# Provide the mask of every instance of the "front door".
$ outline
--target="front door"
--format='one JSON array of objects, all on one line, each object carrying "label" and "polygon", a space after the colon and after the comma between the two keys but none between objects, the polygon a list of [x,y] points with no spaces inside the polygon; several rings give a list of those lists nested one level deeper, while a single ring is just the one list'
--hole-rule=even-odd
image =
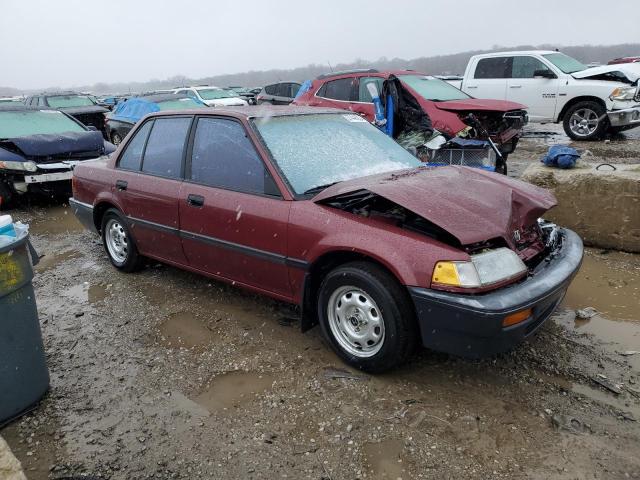
[{"label": "front door", "polygon": [[182,241],[189,264],[198,270],[287,298],[291,296],[286,259],[286,236],[290,202],[283,200],[262,160],[240,122],[227,118],[201,117],[197,120],[191,155],[187,162],[186,180],[180,191],[180,217]]},{"label": "front door", "polygon": [[[553,121],[557,100],[558,82],[553,73],[543,62],[533,56],[513,56],[512,71],[507,84],[507,100],[523,104],[527,107],[530,120],[536,122]],[[549,76],[553,75],[553,78],[545,78],[539,74],[544,72]]]}]

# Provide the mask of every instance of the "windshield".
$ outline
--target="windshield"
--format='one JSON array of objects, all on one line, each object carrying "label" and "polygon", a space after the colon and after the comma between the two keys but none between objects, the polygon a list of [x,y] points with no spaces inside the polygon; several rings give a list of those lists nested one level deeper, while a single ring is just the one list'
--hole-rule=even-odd
[{"label": "windshield", "polygon": [[208,100],[237,97],[239,95],[234,91],[230,90],[216,89],[199,89],[198,92],[202,99]]},{"label": "windshield", "polygon": [[467,99],[471,97],[445,81],[433,77],[421,75],[400,75],[399,79],[408,86],[414,90],[425,99],[433,101],[442,101]]},{"label": "windshield", "polygon": [[91,98],[87,96],[73,95],[62,95],[58,96],[50,96],[46,98],[50,107],[55,108],[75,107],[86,106],[91,106],[95,105]]},{"label": "windshield", "polygon": [[277,164],[296,194],[300,195],[315,187],[369,175],[416,167],[423,164],[386,135],[358,115],[350,114],[314,114],[312,115],[284,116],[256,119],[254,123],[265,142]]},{"label": "windshield", "polygon": [[566,55],[562,53],[552,53],[542,55],[564,73],[569,74],[584,70],[588,67],[573,58]]},{"label": "windshield", "polygon": [[67,132],[84,132],[84,128],[61,112],[50,110],[36,110],[32,111],[8,111],[0,112],[0,139],[4,139],[39,134],[51,134]]},{"label": "windshield", "polygon": [[180,99],[163,101],[158,103],[160,111],[174,110],[178,110],[196,108],[204,108],[207,106],[200,102],[191,98],[182,98]]}]

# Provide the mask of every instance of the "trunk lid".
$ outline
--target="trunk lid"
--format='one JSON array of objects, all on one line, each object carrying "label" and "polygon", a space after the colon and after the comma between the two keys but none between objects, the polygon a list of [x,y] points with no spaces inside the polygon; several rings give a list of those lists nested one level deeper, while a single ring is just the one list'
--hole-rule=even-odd
[{"label": "trunk lid", "polygon": [[471,99],[435,102],[436,107],[441,110],[460,112],[461,111],[485,111],[506,112],[514,110],[523,110],[527,108],[523,105],[515,102],[498,100],[469,98]]},{"label": "trunk lid", "polygon": [[497,238],[503,238],[508,245],[514,248],[521,231],[535,223],[538,218],[557,203],[555,197],[547,190],[497,174],[466,167],[421,167],[421,168],[376,175],[345,181],[329,187],[313,198],[314,203],[322,203],[341,196],[363,190],[373,193],[409,210],[450,233],[463,245],[469,245]]}]

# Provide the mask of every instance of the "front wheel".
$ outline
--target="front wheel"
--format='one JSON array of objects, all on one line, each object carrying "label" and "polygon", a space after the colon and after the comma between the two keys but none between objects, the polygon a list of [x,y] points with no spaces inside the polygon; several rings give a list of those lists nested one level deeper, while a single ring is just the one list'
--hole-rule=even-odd
[{"label": "front wheel", "polygon": [[332,347],[341,358],[354,367],[373,373],[382,372],[393,368],[405,362],[414,351],[419,339],[418,330],[411,302],[406,292],[393,276],[377,265],[367,262],[353,262],[337,268],[328,273],[321,285],[318,297],[318,309],[319,321],[323,334]]},{"label": "front wheel", "polygon": [[129,273],[138,269],[142,263],[142,258],[139,254],[133,237],[127,224],[124,216],[116,209],[109,209],[102,218],[101,231],[104,246],[111,262],[118,269]]},{"label": "front wheel", "polygon": [[599,103],[592,101],[583,101],[571,106],[564,116],[563,125],[566,134],[574,140],[585,141],[598,140],[603,136],[609,126],[605,108]]}]

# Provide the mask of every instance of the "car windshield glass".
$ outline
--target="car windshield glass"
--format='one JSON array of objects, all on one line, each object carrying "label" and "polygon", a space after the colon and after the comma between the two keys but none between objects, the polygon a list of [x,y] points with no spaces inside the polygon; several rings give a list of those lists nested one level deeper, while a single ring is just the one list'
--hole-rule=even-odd
[{"label": "car windshield glass", "polygon": [[236,92],[227,90],[219,89],[201,89],[197,91],[203,99],[208,100],[227,98],[235,97],[237,96]]},{"label": "car windshield glass", "polygon": [[61,112],[50,110],[36,110],[34,111],[10,111],[0,112],[0,139],[4,139],[39,134],[52,134],[66,132],[81,132],[86,130],[84,128]]},{"label": "car windshield glass", "polygon": [[358,115],[350,114],[313,114],[303,115],[280,116],[256,119],[254,123],[279,167],[296,194],[301,195],[315,187],[374,174],[388,172],[419,166],[423,164],[389,137]]},{"label": "car windshield glass", "polygon": [[46,98],[50,107],[55,108],[75,107],[86,106],[93,106],[94,102],[87,96],[72,95],[66,96],[50,96]]},{"label": "car windshield glass", "polygon": [[466,94],[445,81],[430,76],[418,75],[399,75],[401,81],[414,90],[425,99],[433,101],[442,101],[466,99],[471,98]]},{"label": "car windshield glass", "polygon": [[552,63],[563,72],[569,74],[584,70],[588,67],[573,58],[566,55],[562,53],[552,53],[550,54],[544,54],[543,56]]},{"label": "car windshield glass", "polygon": [[174,110],[178,110],[196,108],[204,108],[207,106],[202,104],[202,103],[191,98],[182,98],[180,99],[163,101],[158,103],[160,111]]}]

